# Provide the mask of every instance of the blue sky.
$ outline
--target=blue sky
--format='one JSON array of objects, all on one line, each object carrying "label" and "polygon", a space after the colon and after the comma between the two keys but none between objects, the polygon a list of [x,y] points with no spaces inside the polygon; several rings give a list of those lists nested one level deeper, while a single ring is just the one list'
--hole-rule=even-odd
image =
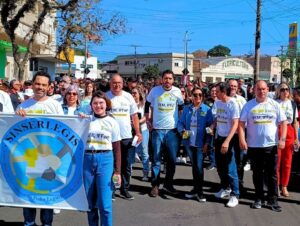
[{"label": "blue sky", "polygon": [[[237,55],[254,53],[256,9],[256,0],[156,0],[102,0],[99,7],[104,10],[105,16],[109,16],[112,12],[119,12],[127,21],[127,33],[115,36],[106,36],[102,44],[98,45],[89,44],[89,49],[93,56],[97,56],[101,62],[112,60],[118,55],[131,54],[135,53],[133,45],[138,45],[137,50],[139,54],[145,53],[184,52],[184,35],[188,30],[188,52],[190,53],[199,49],[208,50],[214,46],[220,44],[227,46],[231,49],[231,55]],[[262,0],[262,23],[261,46],[261,54],[277,55],[281,45],[288,46],[288,25],[300,19],[300,0]]]}]

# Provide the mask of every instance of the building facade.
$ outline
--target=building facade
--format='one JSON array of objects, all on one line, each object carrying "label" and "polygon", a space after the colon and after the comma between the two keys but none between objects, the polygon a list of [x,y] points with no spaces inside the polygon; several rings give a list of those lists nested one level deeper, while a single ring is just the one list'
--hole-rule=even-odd
[{"label": "building facade", "polygon": [[[39,70],[43,70],[48,72],[51,76],[55,77],[55,63],[59,61],[56,58],[56,32],[55,23],[56,13],[52,12],[47,15],[45,20],[41,27],[40,31],[37,35],[35,40],[33,44],[31,58],[29,62],[27,63],[25,71],[24,79],[30,79],[35,72]],[[39,14],[43,6],[41,0],[36,2],[35,10],[26,14],[21,20],[16,30],[16,40],[18,45],[22,46],[26,46],[26,38],[28,33],[31,29]],[[12,48],[4,48],[0,44],[0,49],[1,59],[5,60],[4,68],[0,74],[0,77],[10,80],[16,78],[17,70],[12,54]],[[0,40],[8,46],[11,45],[10,41],[4,30],[2,25],[0,22]]]},{"label": "building facade", "polygon": [[[148,54],[126,55],[121,55],[116,58],[116,63],[111,63],[104,66],[102,70],[113,73],[119,72],[125,78],[138,76],[142,76],[143,78],[147,78],[148,76],[145,71],[145,67],[150,66],[157,66],[160,73],[168,69],[173,71],[178,81],[180,80],[182,75],[183,75],[183,71],[185,67],[185,55],[181,53],[159,53],[155,54]],[[189,72],[190,79],[193,79],[193,58],[194,58],[192,54],[187,54],[187,68]]]},{"label": "building facade", "polygon": [[208,58],[195,58],[193,63],[194,67],[193,68],[195,77],[199,77],[202,81],[210,83],[220,82],[232,78],[238,79],[240,78],[246,80],[253,79],[253,68],[251,64],[244,60],[239,58],[233,57],[212,57]]},{"label": "building facade", "polygon": [[[261,56],[260,59],[260,66],[259,79],[265,80],[268,82],[280,83],[281,81],[281,74],[284,69],[290,69],[290,59],[287,59],[281,62],[281,60],[279,57],[269,56]],[[254,67],[254,57],[243,58],[247,61],[248,62]]]}]

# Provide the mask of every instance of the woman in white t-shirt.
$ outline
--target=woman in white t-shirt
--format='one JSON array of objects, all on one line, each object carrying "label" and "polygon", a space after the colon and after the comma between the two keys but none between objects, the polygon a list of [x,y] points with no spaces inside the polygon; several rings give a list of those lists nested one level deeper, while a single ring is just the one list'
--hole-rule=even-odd
[{"label": "woman in white t-shirt", "polygon": [[144,181],[148,181],[149,167],[149,156],[148,149],[149,135],[149,131],[146,124],[146,119],[144,115],[145,99],[145,98],[141,90],[142,89],[134,88],[130,91],[138,107],[138,112],[140,127],[141,133],[142,131],[143,140],[141,144],[136,148],[136,154],[141,156],[142,160],[143,168],[143,176],[142,180]]},{"label": "woman in white t-shirt", "polygon": [[93,113],[89,128],[88,136],[84,158],[83,174],[84,184],[90,210],[87,212],[89,225],[99,225],[99,217],[100,219],[100,225],[107,226],[112,226],[112,190],[113,192],[112,178],[115,185],[121,185],[121,178],[120,174],[121,162],[121,150],[120,141],[121,139],[119,126],[116,120],[110,115],[106,111],[111,108],[111,102],[102,91],[98,91],[93,94],[91,101],[91,106]]},{"label": "woman in white t-shirt", "polygon": [[[287,188],[289,181],[291,169],[294,146],[295,144],[299,148],[298,133],[298,126],[299,128],[297,117],[298,119],[298,113],[297,108],[295,104],[292,100],[291,90],[289,86],[285,83],[281,83],[277,88],[276,93],[276,99],[280,106],[283,110],[287,118],[288,123],[287,130],[287,134],[285,144],[285,149],[278,149],[278,161],[277,170],[278,180],[278,184],[281,190],[283,196],[288,197],[289,195]],[[282,131],[279,128],[279,132]],[[279,133],[279,138],[281,134]]]}]

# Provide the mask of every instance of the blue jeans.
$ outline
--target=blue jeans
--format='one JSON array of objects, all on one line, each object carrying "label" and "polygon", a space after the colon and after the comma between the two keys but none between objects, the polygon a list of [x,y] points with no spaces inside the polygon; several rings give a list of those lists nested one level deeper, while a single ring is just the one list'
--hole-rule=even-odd
[{"label": "blue jeans", "polygon": [[121,172],[122,182],[120,190],[121,192],[124,191],[129,190],[130,182],[132,167],[131,167],[135,160],[135,147],[132,146],[132,140],[134,139],[130,138],[132,139],[122,139],[121,142]]},{"label": "blue jeans", "polygon": [[223,154],[221,152],[221,147],[226,138],[227,137],[222,137],[218,136],[215,143],[215,153],[217,166],[217,170],[221,181],[221,188],[226,189],[230,184],[230,186],[232,190],[231,196],[232,195],[239,197],[240,194],[239,189],[239,183],[237,169],[234,152],[233,145],[233,140],[230,141],[229,146],[227,153]]},{"label": "blue jeans", "polygon": [[210,164],[212,166],[216,167],[215,152],[214,143],[215,143],[214,139],[211,139],[211,141],[209,145],[208,144],[208,149],[209,149],[207,154],[209,158]]},{"label": "blue jeans", "polygon": [[[23,208],[24,224],[26,226],[30,226],[35,225],[36,211],[36,209],[34,208]],[[41,209],[40,214],[40,219],[41,221],[43,226],[51,226],[53,221],[53,209]]]},{"label": "blue jeans", "polygon": [[87,197],[90,210],[87,213],[89,226],[99,226],[99,213],[100,211],[101,226],[112,226],[112,185],[113,163],[114,165],[113,156],[113,151],[108,151],[110,152],[91,154],[87,152],[84,156],[84,164],[83,175],[84,185]]},{"label": "blue jeans", "polygon": [[[166,163],[167,163],[165,180],[164,185],[167,187],[173,186],[173,178],[175,173],[176,161],[176,154],[178,149],[179,143],[179,139],[178,134],[176,129],[169,130],[163,129],[156,129],[152,131],[152,146],[153,152],[152,175],[152,180],[151,182],[152,186],[159,186],[160,182],[160,178],[161,156],[161,151],[165,151]],[[162,145],[164,148],[161,149]]]},{"label": "blue jeans", "polygon": [[194,192],[198,194],[198,195],[202,195],[203,193],[203,183],[204,179],[203,166],[203,152],[202,148],[198,147],[194,147],[187,145],[184,146],[184,147],[187,152],[188,155],[192,164],[193,184],[193,188]]},{"label": "blue jeans", "polygon": [[149,130],[147,129],[142,131],[143,140],[141,144],[136,148],[136,153],[140,155],[141,155],[142,159],[143,168],[143,172],[146,174],[148,174],[149,170],[149,155],[148,150],[149,134]]}]

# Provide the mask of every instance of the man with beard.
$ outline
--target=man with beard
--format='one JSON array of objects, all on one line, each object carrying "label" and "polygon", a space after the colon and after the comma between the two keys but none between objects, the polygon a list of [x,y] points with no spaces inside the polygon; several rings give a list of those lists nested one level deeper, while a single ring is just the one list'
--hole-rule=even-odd
[{"label": "man with beard", "polygon": [[[150,131],[152,130],[152,147],[153,151],[152,170],[152,189],[150,193],[150,197],[157,197],[159,194],[161,156],[161,152],[165,150],[165,155],[167,163],[167,169],[163,189],[167,192],[173,194],[177,193],[173,186],[173,178],[175,173],[176,155],[179,144],[179,139],[177,129],[177,125],[179,113],[183,108],[184,101],[180,89],[173,86],[174,80],[174,72],[167,70],[162,73],[162,85],[152,88],[147,98],[145,109],[145,113],[147,125]],[[151,112],[148,111],[151,106]]]},{"label": "man with beard", "polygon": [[[16,115],[17,114],[24,117],[29,114],[36,114],[40,115],[47,114],[60,115],[64,115],[62,107],[56,100],[52,99],[47,96],[47,92],[51,82],[51,78],[50,75],[44,72],[37,72],[34,76],[32,81],[33,83],[32,88],[35,95],[31,98],[26,100],[19,105],[16,111]],[[24,224],[26,226],[36,225],[35,222],[36,212],[36,208],[23,208]],[[51,226],[53,219],[53,209],[41,209],[40,216],[42,224],[43,225]]]}]

